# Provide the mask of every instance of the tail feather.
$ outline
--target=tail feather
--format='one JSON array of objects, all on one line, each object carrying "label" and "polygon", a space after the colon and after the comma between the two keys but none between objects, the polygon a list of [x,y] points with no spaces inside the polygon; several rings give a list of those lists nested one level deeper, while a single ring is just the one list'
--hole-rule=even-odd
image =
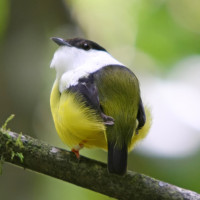
[{"label": "tail feather", "polygon": [[124,175],[126,173],[127,167],[127,155],[128,157],[127,145],[124,144],[121,148],[115,145],[114,143],[108,142],[108,170],[110,173],[114,173],[120,175]]}]

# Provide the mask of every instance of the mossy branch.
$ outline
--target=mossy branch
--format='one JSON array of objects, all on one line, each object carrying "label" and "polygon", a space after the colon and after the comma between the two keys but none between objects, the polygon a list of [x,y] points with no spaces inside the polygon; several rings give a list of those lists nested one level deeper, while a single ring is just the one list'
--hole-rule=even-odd
[{"label": "mossy branch", "polygon": [[60,179],[77,185],[100,193],[112,197],[123,200],[154,199],[165,199],[176,200],[174,199],[195,200],[200,199],[200,195],[192,191],[186,190],[178,187],[155,179],[135,172],[130,171],[123,177],[111,174],[108,173],[106,164],[81,156],[79,162],[73,153],[50,145],[46,143],[28,136],[9,131],[5,131],[5,129],[0,129],[0,155],[1,161],[8,162],[22,167],[28,169]]}]

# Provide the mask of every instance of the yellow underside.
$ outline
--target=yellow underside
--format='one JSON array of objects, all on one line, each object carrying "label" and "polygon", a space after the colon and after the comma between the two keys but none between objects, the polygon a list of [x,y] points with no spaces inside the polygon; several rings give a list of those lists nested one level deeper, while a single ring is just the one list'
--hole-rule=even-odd
[{"label": "yellow underside", "polygon": [[[64,92],[60,95],[58,88],[58,84],[59,83],[55,82],[51,94],[50,100],[51,110],[56,129],[58,134],[64,143],[71,148],[75,147],[77,145],[82,144],[88,148],[99,147],[97,148],[107,149],[106,134],[106,128],[100,117],[97,116],[94,111],[85,106],[78,101],[77,95],[70,93]],[[150,111],[146,109],[147,121],[144,127],[140,131],[139,129],[139,134],[133,134],[133,136],[129,150],[133,148],[136,142],[144,138],[147,134],[149,130],[151,123]]]}]

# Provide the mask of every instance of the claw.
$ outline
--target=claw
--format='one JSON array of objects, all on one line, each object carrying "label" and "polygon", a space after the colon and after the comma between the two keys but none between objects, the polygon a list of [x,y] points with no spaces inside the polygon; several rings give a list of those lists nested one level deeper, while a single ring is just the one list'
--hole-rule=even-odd
[{"label": "claw", "polygon": [[75,154],[75,155],[78,160],[80,159],[80,157],[79,150],[75,150],[74,148],[70,150]]},{"label": "claw", "polygon": [[102,111],[101,116],[103,119],[105,125],[111,125],[109,126],[114,125],[114,119],[110,116],[105,115]]},{"label": "claw", "polygon": [[78,144],[80,145],[77,145],[73,148],[71,150],[75,155],[79,161],[80,157],[79,151],[85,146],[82,144]]},{"label": "claw", "polygon": [[104,124],[106,125],[110,125],[108,126],[114,125],[114,122],[112,121],[105,121]]}]

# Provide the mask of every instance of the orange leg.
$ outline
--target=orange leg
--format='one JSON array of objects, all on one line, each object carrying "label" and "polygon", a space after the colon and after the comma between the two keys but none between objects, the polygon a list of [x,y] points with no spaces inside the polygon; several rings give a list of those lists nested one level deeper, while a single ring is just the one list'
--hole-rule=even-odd
[{"label": "orange leg", "polygon": [[70,150],[76,155],[77,159],[80,159],[80,155],[79,152],[84,146],[81,142],[80,144],[75,146],[75,147]]}]

